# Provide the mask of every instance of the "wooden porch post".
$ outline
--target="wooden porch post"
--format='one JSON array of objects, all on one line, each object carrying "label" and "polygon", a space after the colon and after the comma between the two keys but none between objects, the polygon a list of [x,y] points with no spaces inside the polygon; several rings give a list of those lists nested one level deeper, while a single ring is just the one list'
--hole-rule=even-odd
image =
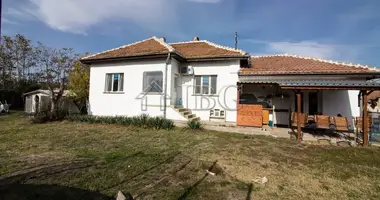
[{"label": "wooden porch post", "polygon": [[240,101],[241,86],[241,84],[238,83],[237,86],[237,107],[239,105]]},{"label": "wooden porch post", "polygon": [[299,91],[298,90],[296,94],[297,98],[297,137],[299,145],[301,142],[301,134],[302,136],[301,129],[301,123],[300,119],[301,113],[302,112],[301,109],[301,92]]},{"label": "wooden porch post", "polygon": [[362,97],[363,103],[363,120],[362,124],[363,136],[363,146],[368,146],[369,142],[369,140],[368,136],[369,132],[368,131],[369,129],[368,124],[369,126],[368,113],[367,107],[368,105],[368,95],[367,91],[362,91],[363,99]]}]

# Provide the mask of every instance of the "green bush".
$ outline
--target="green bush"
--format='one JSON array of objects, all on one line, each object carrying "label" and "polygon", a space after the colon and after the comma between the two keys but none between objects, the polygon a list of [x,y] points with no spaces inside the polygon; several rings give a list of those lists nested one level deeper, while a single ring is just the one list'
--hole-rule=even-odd
[{"label": "green bush", "polygon": [[126,117],[120,116],[114,117],[100,116],[78,115],[69,115],[65,117],[69,121],[75,122],[73,121],[95,124],[116,124],[128,126],[132,126],[146,128],[153,128],[158,130],[161,129],[165,129],[170,130],[174,128],[175,126],[173,121],[169,119],[166,119],[162,117],[150,117],[150,116],[146,114],[142,114],[142,115],[131,117]]},{"label": "green bush", "polygon": [[196,120],[192,120],[187,122],[187,127],[190,129],[196,130],[200,130],[203,129],[203,126],[200,121]]},{"label": "green bush", "polygon": [[175,126],[174,121],[168,119],[164,119],[163,123],[162,124],[162,128],[165,129],[170,130],[174,128],[175,128]]}]

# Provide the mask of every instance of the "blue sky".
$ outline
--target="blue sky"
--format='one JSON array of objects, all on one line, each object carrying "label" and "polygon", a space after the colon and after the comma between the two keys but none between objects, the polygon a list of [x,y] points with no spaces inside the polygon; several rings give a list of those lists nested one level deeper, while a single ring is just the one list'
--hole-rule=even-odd
[{"label": "blue sky", "polygon": [[285,53],[301,55],[341,61],[380,66],[380,1],[376,0],[230,0],[59,0],[3,0],[2,34],[11,35],[18,33],[23,34],[34,41],[40,41],[46,44],[57,48],[64,47],[71,47],[80,52],[98,52],[154,36],[165,36],[168,42],[187,41],[196,36],[219,44],[234,47],[234,31],[239,32],[239,48],[248,52],[252,55],[261,55]]}]

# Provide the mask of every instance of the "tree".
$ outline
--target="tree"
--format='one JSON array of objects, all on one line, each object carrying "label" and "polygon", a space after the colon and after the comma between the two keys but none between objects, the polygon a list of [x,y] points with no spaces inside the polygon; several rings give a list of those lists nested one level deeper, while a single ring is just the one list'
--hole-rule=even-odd
[{"label": "tree", "polygon": [[51,103],[50,112],[50,118],[54,119],[57,117],[59,109],[59,104],[62,98],[67,87],[68,79],[68,72],[71,70],[74,63],[77,59],[77,55],[75,55],[73,49],[66,48],[60,49],[56,49],[49,47],[44,46],[43,44],[39,43],[35,51],[36,59],[39,66],[40,66],[39,77],[42,84],[46,86],[50,92]]},{"label": "tree", "polygon": [[[3,42],[1,46],[1,51],[0,58],[2,77],[6,77],[8,78],[8,82],[12,82],[15,84],[11,85],[2,85],[11,88],[16,88],[18,83],[23,80],[29,80],[28,74],[30,75],[31,68],[35,67],[33,47],[30,40],[29,40],[23,35],[18,34],[13,37],[3,36]],[[12,81],[9,80],[10,78]]]},{"label": "tree", "polygon": [[69,82],[68,87],[70,91],[70,96],[74,101],[82,113],[86,113],[87,111],[87,103],[89,95],[90,70],[89,66],[82,63],[78,60],[76,61],[75,61],[73,65],[73,69],[69,72]]}]

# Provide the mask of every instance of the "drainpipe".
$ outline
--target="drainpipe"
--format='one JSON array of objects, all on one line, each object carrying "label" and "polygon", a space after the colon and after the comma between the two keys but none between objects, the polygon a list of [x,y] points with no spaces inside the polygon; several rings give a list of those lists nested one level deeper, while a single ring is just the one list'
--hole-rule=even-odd
[{"label": "drainpipe", "polygon": [[166,118],[167,108],[167,98],[166,100],[167,94],[167,89],[168,73],[168,66],[170,61],[171,55],[171,53],[169,52],[166,60],[165,67],[165,74],[164,89],[164,118]]}]

